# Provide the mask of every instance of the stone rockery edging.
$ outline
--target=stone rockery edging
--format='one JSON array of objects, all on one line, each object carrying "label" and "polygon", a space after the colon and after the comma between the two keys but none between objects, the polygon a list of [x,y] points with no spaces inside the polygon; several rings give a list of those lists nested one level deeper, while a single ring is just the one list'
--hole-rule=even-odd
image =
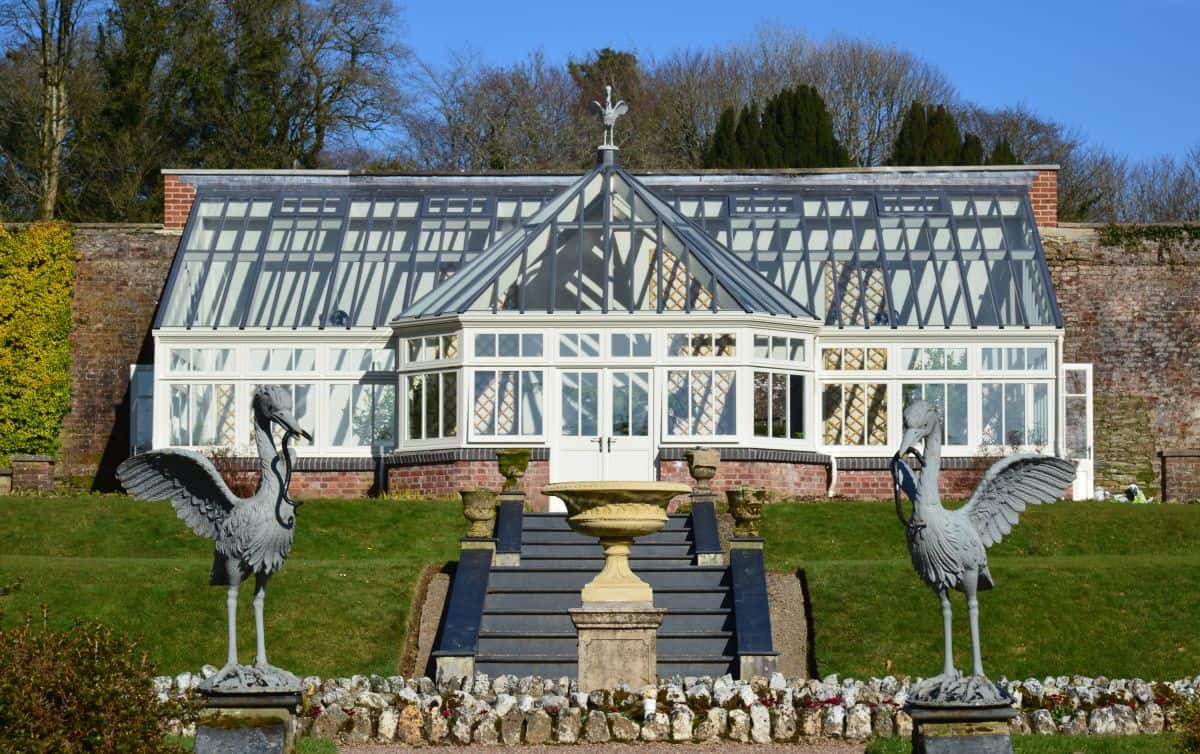
[{"label": "stone rockery edging", "polygon": [[[303,707],[298,733],[360,744],[373,741],[444,745],[640,741],[707,742],[722,740],[763,743],[822,738],[859,739],[911,735],[911,719],[902,709],[914,679],[889,677],[860,680],[830,676],[822,680],[786,679],[780,673],[739,682],[729,676],[661,679],[657,685],[581,693],[570,679],[478,675],[472,678],[456,677],[442,679],[365,676],[324,679],[313,676],[303,679]],[[1019,713],[1011,723],[1012,733],[1113,735],[1156,734],[1172,728],[1181,702],[1193,700],[1200,685],[1200,677],[1169,682],[1062,676],[1020,681],[1000,680],[996,685],[1010,694]],[[189,694],[216,669],[207,665],[201,672],[154,679],[161,699],[173,694]]]}]

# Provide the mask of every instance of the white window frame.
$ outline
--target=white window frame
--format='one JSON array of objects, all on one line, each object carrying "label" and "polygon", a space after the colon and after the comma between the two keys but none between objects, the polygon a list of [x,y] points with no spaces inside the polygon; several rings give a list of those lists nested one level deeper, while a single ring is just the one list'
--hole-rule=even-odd
[{"label": "white window frame", "polygon": [[[740,394],[743,390],[742,386],[746,380],[745,369],[732,364],[726,367],[720,364],[700,363],[692,361],[688,363],[663,367],[658,370],[660,404],[659,430],[662,444],[666,445],[702,442],[718,444],[742,444],[745,439],[743,412],[740,405],[744,399]],[[689,429],[692,422],[691,411],[691,373],[696,372],[733,372],[734,382],[727,396],[734,401],[734,428],[731,434],[718,434],[715,432],[717,420],[714,414],[714,433],[710,435],[676,434],[670,432],[669,407],[670,373],[677,371],[688,371],[688,400],[689,410],[688,417]]]},{"label": "white window frame", "polygon": [[[539,364],[514,364],[510,362],[494,365],[489,364],[464,369],[467,376],[463,384],[466,390],[467,402],[459,405],[467,407],[469,424],[466,437],[471,441],[483,444],[532,443],[543,444],[549,436],[551,420],[556,418],[549,409],[550,398],[549,369]],[[475,426],[475,387],[476,374],[480,372],[499,372],[502,371],[514,371],[519,373],[534,372],[541,374],[542,404],[542,421],[541,432],[537,434],[517,434],[501,435],[480,433]],[[523,376],[518,378],[517,398],[519,411]],[[522,425],[519,412],[516,421],[518,428]]]},{"label": "white window frame", "polygon": [[[408,448],[458,446],[462,435],[464,414],[461,402],[462,392],[462,370],[456,368],[406,372],[401,376],[398,390],[402,395],[398,396],[397,403],[402,414],[398,418],[399,447]],[[439,424],[444,420],[445,394],[445,378],[446,374],[454,374],[456,382],[454,392],[456,404],[455,430],[453,434],[443,434],[437,437],[409,438],[409,424],[410,416],[408,403],[409,397],[408,385],[410,378],[435,376],[439,377]],[[427,415],[424,409],[424,390],[422,390],[422,425]]]}]

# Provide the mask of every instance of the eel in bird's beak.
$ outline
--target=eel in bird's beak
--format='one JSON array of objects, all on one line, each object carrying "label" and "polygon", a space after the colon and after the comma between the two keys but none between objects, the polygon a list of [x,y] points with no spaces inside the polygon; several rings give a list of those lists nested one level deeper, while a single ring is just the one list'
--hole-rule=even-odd
[{"label": "eel in bird's beak", "polygon": [[276,422],[292,435],[297,435],[311,442],[313,438],[309,432],[301,428],[293,416],[288,412],[284,410],[279,410],[272,416],[272,420]]},{"label": "eel in bird's beak", "polygon": [[917,444],[923,440],[924,434],[921,429],[911,427],[906,429],[903,435],[900,450],[896,453],[895,458],[901,458],[906,455],[911,454],[915,456],[922,466],[924,466],[924,458],[922,452],[918,449]]}]

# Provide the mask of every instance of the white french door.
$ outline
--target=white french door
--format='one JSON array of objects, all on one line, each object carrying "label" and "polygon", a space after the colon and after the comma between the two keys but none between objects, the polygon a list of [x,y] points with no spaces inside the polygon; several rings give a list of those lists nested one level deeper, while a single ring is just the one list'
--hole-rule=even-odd
[{"label": "white french door", "polygon": [[[649,369],[565,369],[558,372],[559,433],[551,450],[550,477],[551,482],[610,480],[649,480],[654,478],[651,405],[653,372]],[[551,510],[564,510],[557,499],[551,499]]]},{"label": "white french door", "polygon": [[1078,500],[1091,499],[1094,495],[1093,418],[1093,383],[1092,364],[1064,364],[1064,450],[1068,458],[1076,462],[1077,466],[1076,478],[1073,487],[1073,499]]}]

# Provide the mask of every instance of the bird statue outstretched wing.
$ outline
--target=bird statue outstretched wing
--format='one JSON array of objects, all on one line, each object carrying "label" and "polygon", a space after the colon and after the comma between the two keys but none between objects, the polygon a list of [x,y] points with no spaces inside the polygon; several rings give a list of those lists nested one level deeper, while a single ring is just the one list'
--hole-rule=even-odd
[{"label": "bird statue outstretched wing", "polygon": [[1055,501],[1072,483],[1075,476],[1075,466],[1072,462],[1059,458],[1034,454],[1015,454],[999,461],[991,467],[980,482],[971,498],[961,510],[967,517],[986,547],[990,547],[1011,532],[1027,505]]},{"label": "bird statue outstretched wing", "polygon": [[238,500],[209,459],[194,451],[172,448],[167,448],[139,454],[126,460],[118,467],[117,477],[128,493],[139,500],[150,501],[169,499],[178,516],[195,534],[215,540],[219,537],[220,524],[233,509]]}]

